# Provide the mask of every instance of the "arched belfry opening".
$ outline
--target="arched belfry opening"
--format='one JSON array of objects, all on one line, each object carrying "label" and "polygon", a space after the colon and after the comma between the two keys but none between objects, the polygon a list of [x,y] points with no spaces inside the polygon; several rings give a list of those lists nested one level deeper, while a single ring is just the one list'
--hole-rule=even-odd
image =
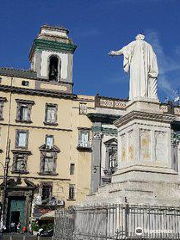
[{"label": "arched belfry opening", "polygon": [[58,81],[59,77],[60,73],[59,75],[60,66],[60,62],[58,57],[56,56],[51,56],[49,60],[49,80],[53,80]]}]

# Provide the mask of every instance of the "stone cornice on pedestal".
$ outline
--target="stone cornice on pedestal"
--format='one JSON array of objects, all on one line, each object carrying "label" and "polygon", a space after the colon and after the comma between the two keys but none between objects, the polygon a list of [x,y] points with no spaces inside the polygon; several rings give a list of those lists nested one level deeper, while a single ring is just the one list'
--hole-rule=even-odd
[{"label": "stone cornice on pedestal", "polygon": [[132,111],[123,116],[114,122],[114,123],[116,127],[120,127],[132,120],[137,119],[141,120],[156,121],[166,123],[171,123],[175,120],[175,116],[170,114],[164,114],[152,113],[137,111]]}]

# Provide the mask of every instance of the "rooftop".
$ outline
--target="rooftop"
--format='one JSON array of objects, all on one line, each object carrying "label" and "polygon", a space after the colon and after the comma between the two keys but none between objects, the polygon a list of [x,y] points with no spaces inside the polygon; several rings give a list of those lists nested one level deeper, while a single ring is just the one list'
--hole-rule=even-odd
[{"label": "rooftop", "polygon": [[1,67],[3,68],[0,68],[0,75],[14,77],[26,78],[33,79],[37,79],[37,73],[31,70],[27,69],[17,69],[5,67]]}]

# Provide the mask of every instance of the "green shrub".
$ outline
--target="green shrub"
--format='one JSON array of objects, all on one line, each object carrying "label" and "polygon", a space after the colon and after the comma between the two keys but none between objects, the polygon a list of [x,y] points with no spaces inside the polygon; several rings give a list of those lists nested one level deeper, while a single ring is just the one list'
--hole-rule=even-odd
[{"label": "green shrub", "polygon": [[31,229],[32,227],[32,231],[38,231],[40,228],[39,224],[35,222],[32,222]]}]

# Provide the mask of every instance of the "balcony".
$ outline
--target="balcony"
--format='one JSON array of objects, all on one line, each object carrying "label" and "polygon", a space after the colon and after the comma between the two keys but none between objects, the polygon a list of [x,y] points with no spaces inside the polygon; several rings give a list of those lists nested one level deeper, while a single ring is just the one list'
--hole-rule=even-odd
[{"label": "balcony", "polygon": [[86,142],[78,141],[78,144],[77,149],[80,151],[91,151],[91,142],[89,141]]}]

